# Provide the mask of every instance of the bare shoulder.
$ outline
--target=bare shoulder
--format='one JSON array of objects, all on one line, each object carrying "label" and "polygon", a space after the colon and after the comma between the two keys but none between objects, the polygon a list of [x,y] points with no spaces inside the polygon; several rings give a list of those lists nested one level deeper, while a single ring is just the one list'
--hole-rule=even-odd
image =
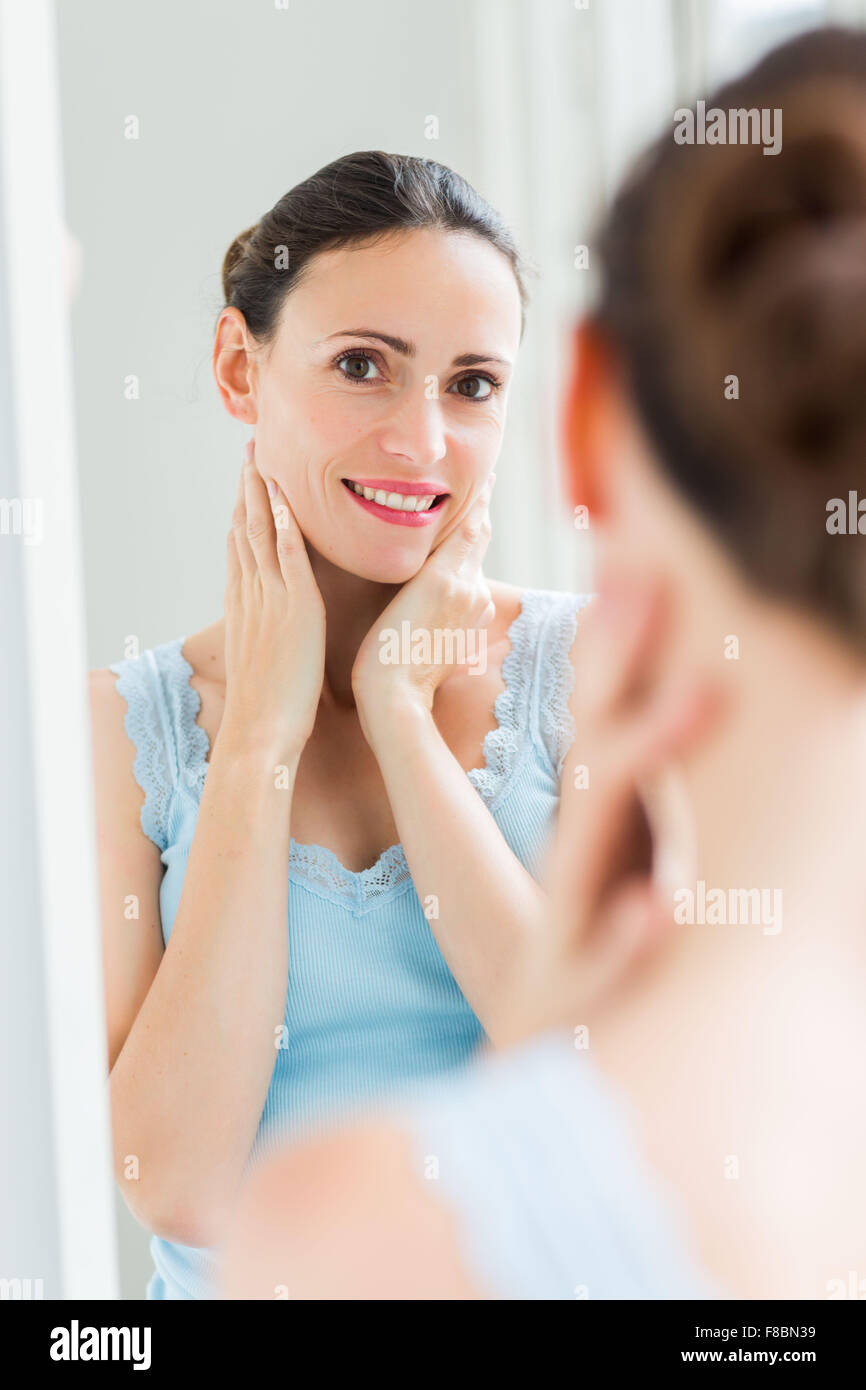
[{"label": "bare shoulder", "polygon": [[126,730],[127,701],[117,687],[117,675],[110,668],[99,668],[89,672],[89,685],[91,724],[91,736],[98,805],[101,798],[99,793],[109,790],[116,809],[133,807],[140,796],[132,771],[136,750]]},{"label": "bare shoulder", "polygon": [[193,669],[195,677],[204,682],[220,686],[225,685],[225,632],[224,619],[220,618],[185,639],[183,647],[183,655]]},{"label": "bare shoulder", "polygon": [[[114,813],[120,812],[128,823],[137,822],[143,796],[132,772],[137,750],[126,730],[128,708],[127,699],[118,687],[118,677],[114,671],[107,667],[90,670],[89,680],[92,748],[98,800],[108,800]],[[199,722],[211,732],[211,726],[218,725],[225,679],[223,619],[219,619],[184,640],[182,654],[192,669],[191,683],[201,695],[202,710]]]},{"label": "bare shoulder", "polygon": [[455,1217],[436,1197],[413,1152],[409,1134],[396,1123],[371,1122],[288,1149],[264,1162],[252,1175],[240,1201],[233,1230],[225,1248],[224,1283],[227,1298],[274,1299],[284,1287],[290,1297],[317,1299],[485,1299],[464,1265]]},{"label": "bare shoulder", "polygon": [[496,609],[496,616],[494,620],[494,628],[497,637],[504,637],[511,626],[521,612],[523,595],[525,591],[523,587],[504,583],[496,580],[488,580],[491,596]]},{"label": "bare shoulder", "polygon": [[117,675],[106,666],[89,672],[90,701],[90,731],[97,770],[116,769],[125,759],[126,752],[135,756],[135,747],[126,731],[125,723],[128,706],[117,684]]}]

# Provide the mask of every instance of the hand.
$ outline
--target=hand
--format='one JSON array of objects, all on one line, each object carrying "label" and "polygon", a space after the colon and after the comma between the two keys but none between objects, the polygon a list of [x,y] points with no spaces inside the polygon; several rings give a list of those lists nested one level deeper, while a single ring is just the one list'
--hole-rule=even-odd
[{"label": "hand", "polygon": [[227,544],[227,579],[225,597],[226,704],[221,729],[289,755],[299,755],[314,726],[323,681],[325,646],[325,607],[311,568],[303,538],[287,500],[275,483],[272,501],[255,462],[254,440],[246,448],[240,483]]},{"label": "hand", "polygon": [[[585,1011],[599,1003],[670,940],[673,921],[671,888],[660,881],[659,867],[660,833],[664,828],[655,808],[666,799],[666,781],[676,776],[677,760],[713,727],[721,706],[719,688],[695,672],[679,670],[659,681],[655,673],[668,614],[665,593],[645,580],[621,580],[588,607],[577,632],[575,684],[571,704],[577,735],[563,772],[563,791],[556,838],[549,866],[551,894],[551,934],[542,941],[510,1007],[511,1021],[504,1034],[508,1044],[548,1027],[585,1023]],[[577,786],[574,775],[577,768],[587,770]]]},{"label": "hand", "polygon": [[[470,630],[483,631],[495,617],[495,606],[480,567],[490,539],[489,504],[494,479],[492,474],[460,525],[432,551],[418,573],[405,583],[378,619],[360,646],[352,671],[352,683],[362,727],[369,740],[374,720],[387,723],[389,711],[409,701],[430,712],[437,687],[459,663],[458,641],[444,638],[446,632],[465,635],[464,654],[475,651],[468,637]],[[384,633],[396,634],[388,647],[381,640]],[[426,634],[428,650],[422,650],[420,641]],[[404,647],[411,658],[422,658],[403,661]],[[396,654],[400,660],[386,659]]]}]

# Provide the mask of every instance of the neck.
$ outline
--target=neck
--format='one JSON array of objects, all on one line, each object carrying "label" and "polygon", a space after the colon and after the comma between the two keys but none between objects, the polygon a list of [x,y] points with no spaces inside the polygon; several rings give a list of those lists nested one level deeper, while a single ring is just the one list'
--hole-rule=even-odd
[{"label": "neck", "polygon": [[[739,591],[714,593],[681,585],[682,605],[673,642],[682,649],[669,657],[673,663],[687,652],[698,653],[708,670],[720,671],[725,687],[725,710],[716,732],[682,766],[686,798],[692,809],[697,878],[710,890],[763,889],[768,905],[781,889],[782,933],[808,932],[816,902],[823,903],[820,917],[827,927],[811,943],[815,950],[845,948],[863,969],[864,960],[859,905],[866,900],[865,860],[856,847],[855,826],[863,824],[866,777],[866,674],[851,652],[825,628],[803,614]],[[681,949],[699,971],[706,968],[706,952],[749,956],[755,931],[767,940],[774,924],[763,920],[757,927],[698,926],[682,935]],[[740,654],[725,659],[724,646]]]},{"label": "neck", "polygon": [[[860,843],[866,816],[866,691],[863,674],[844,649],[807,621],[731,598],[713,606],[712,594],[690,592],[680,615],[679,642],[692,653],[702,648],[718,672],[721,643],[729,633],[739,636],[740,655],[724,672],[729,698],[718,729],[681,767],[696,843],[695,906],[701,880],[706,910],[670,927],[666,946],[598,1007],[590,1027],[593,1051],[602,1068],[640,1106],[642,1143],[648,1159],[684,1197],[702,1258],[713,1274],[742,1297],[822,1297],[863,1211],[860,1171],[866,1158],[866,1125],[849,1102],[852,1068],[866,1046],[862,996],[866,975],[863,905],[866,900],[866,860]],[[804,1214],[803,1194],[826,1192],[819,1222]],[[740,1183],[722,1181],[722,1160],[727,1154],[743,1165]],[[762,889],[758,912],[740,910],[746,892]],[[852,1155],[849,1171],[839,1173],[838,1154]],[[723,914],[709,911],[711,889]]]},{"label": "neck", "polygon": [[306,543],[313,573],[324,602],[326,613],[326,642],[324,696],[341,705],[353,705],[351,671],[360,646],[372,626],[399,590],[400,584],[386,584],[364,579],[339,568]]}]

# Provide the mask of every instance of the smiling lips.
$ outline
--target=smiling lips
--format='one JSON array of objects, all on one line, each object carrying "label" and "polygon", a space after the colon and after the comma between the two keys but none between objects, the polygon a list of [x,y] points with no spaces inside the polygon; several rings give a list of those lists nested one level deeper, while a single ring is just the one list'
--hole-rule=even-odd
[{"label": "smiling lips", "polygon": [[408,526],[424,526],[432,523],[450,495],[436,483],[424,481],[419,483],[377,479],[342,479],[343,484],[350,495],[359,505],[373,515],[392,524]]}]

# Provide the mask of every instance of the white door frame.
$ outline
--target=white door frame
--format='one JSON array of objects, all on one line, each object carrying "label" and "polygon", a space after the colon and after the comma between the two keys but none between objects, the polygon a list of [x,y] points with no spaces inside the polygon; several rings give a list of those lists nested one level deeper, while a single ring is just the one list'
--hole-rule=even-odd
[{"label": "white door frame", "polygon": [[0,705],[3,764],[0,786],[2,893],[6,908],[0,920],[0,1033],[3,1041],[0,1167],[0,1281],[0,1297],[118,1298],[100,931],[87,698],[83,581],[74,427],[55,18],[52,0],[0,0],[0,500],[0,567],[5,601],[0,606],[0,666],[5,670]]}]

